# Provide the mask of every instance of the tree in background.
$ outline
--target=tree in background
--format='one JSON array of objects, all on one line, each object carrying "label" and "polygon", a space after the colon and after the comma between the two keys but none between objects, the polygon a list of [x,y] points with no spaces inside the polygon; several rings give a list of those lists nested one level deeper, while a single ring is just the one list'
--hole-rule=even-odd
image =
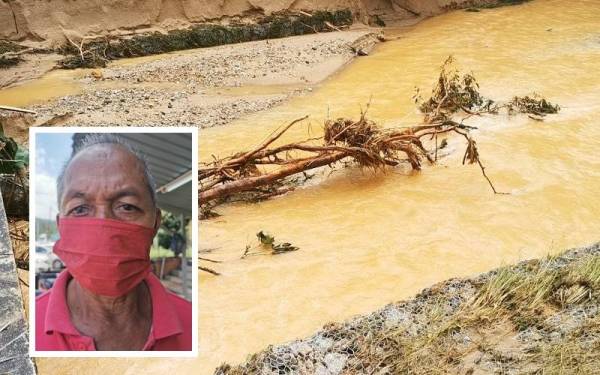
[{"label": "tree in background", "polygon": [[[173,251],[176,256],[184,252],[186,248],[186,240],[182,233],[181,222],[179,218],[171,213],[163,211],[162,216],[161,227],[158,232],[158,242],[159,246]],[[190,219],[184,219],[186,227]]]}]

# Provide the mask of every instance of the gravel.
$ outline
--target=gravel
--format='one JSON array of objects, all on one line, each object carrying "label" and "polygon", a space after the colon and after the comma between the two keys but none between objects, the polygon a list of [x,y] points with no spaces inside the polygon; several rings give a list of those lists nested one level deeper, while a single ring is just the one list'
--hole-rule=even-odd
[{"label": "gravel", "polygon": [[[33,106],[41,122],[66,114],[58,124],[63,125],[102,126],[198,126],[202,128],[224,125],[243,116],[268,109],[280,104],[291,97],[312,91],[313,86],[353,58],[350,44],[370,33],[366,31],[347,31],[343,32],[325,33],[193,50],[142,59],[137,62],[129,61],[127,65],[116,63],[105,69],[92,71],[79,81],[85,86],[81,93],[63,97],[53,101]],[[251,94],[235,95],[218,89],[245,86],[258,86],[257,93],[261,86],[277,85],[272,94]]]}]

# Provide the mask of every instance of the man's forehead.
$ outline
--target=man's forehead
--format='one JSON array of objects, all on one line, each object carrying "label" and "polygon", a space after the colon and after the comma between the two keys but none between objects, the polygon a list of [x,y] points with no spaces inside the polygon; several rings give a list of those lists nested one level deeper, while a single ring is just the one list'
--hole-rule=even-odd
[{"label": "man's forehead", "polygon": [[65,191],[69,188],[70,183],[83,180],[97,176],[105,178],[110,177],[118,179],[132,180],[141,184],[147,183],[142,164],[137,157],[124,147],[117,144],[97,144],[89,147],[81,151],[71,160],[66,169],[64,175]]},{"label": "man's forehead", "polygon": [[98,144],[89,147],[79,152],[69,163],[65,172],[67,176],[72,169],[77,169],[82,166],[87,166],[97,164],[96,168],[106,167],[113,168],[122,167],[129,168],[133,168],[139,171],[144,170],[141,161],[131,152],[123,146],[116,144]]},{"label": "man's forehead", "polygon": [[63,171],[58,184],[58,199],[61,209],[66,202],[74,198],[93,199],[107,199],[112,200],[127,196],[135,196],[144,201],[148,198],[155,207],[155,199],[153,189],[153,182],[147,171],[145,161],[124,145],[107,143],[91,145],[80,151],[72,158]]}]

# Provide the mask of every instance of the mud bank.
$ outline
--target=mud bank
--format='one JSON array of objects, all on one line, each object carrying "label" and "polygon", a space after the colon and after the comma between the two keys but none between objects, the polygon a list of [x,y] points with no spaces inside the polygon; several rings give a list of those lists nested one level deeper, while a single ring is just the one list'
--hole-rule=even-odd
[{"label": "mud bank", "polygon": [[199,4],[172,0],[158,4],[144,2],[144,4],[115,2],[109,5],[95,1],[80,1],[75,4],[57,0],[42,3],[25,0],[0,2],[0,88],[37,78],[55,68],[84,68],[105,67],[109,62],[117,59],[153,55],[189,49],[323,32],[344,29],[357,21],[362,25],[380,26],[413,24],[425,18],[460,8],[476,11],[482,8],[519,4],[530,0],[435,0],[423,1],[401,0],[331,0],[324,2],[307,1],[254,3],[230,1],[219,4],[205,4],[198,8]]},{"label": "mud bank", "polygon": [[475,3],[496,3],[500,1],[484,0],[417,0],[327,0],[323,1],[311,0],[279,0],[275,1],[259,0],[230,0],[208,1],[167,0],[135,1],[115,0],[109,2],[98,0],[81,0],[76,2],[65,0],[38,1],[34,0],[16,0],[0,3],[0,39],[4,39],[46,43],[46,45],[55,47],[65,42],[65,34],[74,37],[122,36],[153,31],[166,31],[186,28],[196,24],[210,23],[223,25],[254,22],[273,15],[285,13],[296,13],[300,10],[310,12],[316,11],[349,9],[360,22],[368,23],[382,20],[401,19],[432,16],[459,6],[469,6]]},{"label": "mud bank", "polygon": [[250,356],[245,364],[235,367],[223,364],[214,374],[314,374],[463,373],[468,374],[499,373],[511,374],[534,373],[595,373],[600,363],[600,323],[599,314],[600,288],[600,242],[589,247],[569,250],[561,255],[538,260],[524,261],[514,266],[501,268],[471,279],[453,279],[424,290],[411,300],[391,304],[371,314],[358,317],[343,323],[331,323],[309,338],[269,348],[262,352]]},{"label": "mud bank", "polygon": [[[115,63],[104,69],[78,71],[80,77],[69,80],[70,84],[76,83],[79,93],[57,97],[46,102],[26,106],[37,112],[36,123],[41,124],[54,118],[53,124],[94,125],[102,126],[115,125],[135,125],[158,126],[188,125],[204,127],[223,125],[241,116],[270,108],[293,96],[311,92],[315,86],[354,58],[353,46],[368,48],[377,42],[376,36],[368,29],[362,30],[314,34],[282,39],[253,42],[192,50],[169,55],[142,58]],[[24,100],[29,99],[27,86],[7,89],[7,100],[21,94]],[[39,91],[33,86],[31,91]],[[26,103],[10,103],[21,105]]]}]

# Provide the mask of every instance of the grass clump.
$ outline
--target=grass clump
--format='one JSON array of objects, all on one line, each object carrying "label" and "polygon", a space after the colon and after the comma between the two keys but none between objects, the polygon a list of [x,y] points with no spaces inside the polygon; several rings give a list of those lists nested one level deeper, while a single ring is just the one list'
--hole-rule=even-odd
[{"label": "grass clump", "polygon": [[506,6],[510,6],[519,5],[530,1],[532,0],[503,0],[481,1],[474,0],[465,4],[466,6],[465,11],[470,12],[478,12],[482,9],[490,9],[502,7]]},{"label": "grass clump", "polygon": [[17,64],[23,61],[23,60],[19,55],[13,54],[27,48],[25,47],[13,42],[0,40],[0,69],[4,68],[8,68]]},{"label": "grass clump", "polygon": [[13,42],[0,40],[0,55],[9,52],[17,52],[26,49],[26,47],[25,47]]},{"label": "grass clump", "polygon": [[317,373],[321,366],[339,369],[341,374],[369,373],[388,374],[443,374],[502,373],[535,374],[595,374],[600,366],[600,245],[595,245],[582,252],[574,251],[546,259],[524,262],[514,266],[499,269],[470,280],[452,280],[425,290],[413,300],[389,305],[379,311],[342,323],[330,324],[311,338],[272,348],[249,357],[247,364],[237,367],[225,365],[216,370],[217,374],[269,373],[269,369],[279,373]]},{"label": "grass clump", "polygon": [[519,5],[530,1],[532,0],[496,0],[493,2],[488,4],[484,4],[477,7],[479,8],[488,9],[501,7],[506,6],[510,6]]},{"label": "grass clump", "polygon": [[[600,367],[600,356],[597,351],[600,346],[600,321],[597,314],[590,319],[584,319],[582,324],[562,338],[552,341],[552,332],[558,332],[565,327],[553,326],[552,318],[558,316],[568,316],[578,309],[597,306],[600,293],[600,255],[588,256],[562,267],[555,265],[554,259],[532,262],[525,266],[502,268],[479,287],[475,296],[441,324],[430,329],[419,339],[410,344],[411,350],[398,362],[402,370],[410,372],[419,364],[429,362],[430,367],[426,372],[449,364],[448,353],[453,353],[451,362],[461,363],[461,359],[478,348],[475,340],[464,346],[453,335],[460,337],[470,336],[482,341],[489,341],[490,331],[502,326],[501,335],[514,335],[526,331],[544,331],[547,336],[532,357],[525,356],[523,352],[488,351],[489,359],[497,365],[503,363],[515,370],[523,370],[527,368],[538,368],[533,373],[584,373],[590,369]],[[597,354],[591,354],[590,349],[595,349]]]}]

